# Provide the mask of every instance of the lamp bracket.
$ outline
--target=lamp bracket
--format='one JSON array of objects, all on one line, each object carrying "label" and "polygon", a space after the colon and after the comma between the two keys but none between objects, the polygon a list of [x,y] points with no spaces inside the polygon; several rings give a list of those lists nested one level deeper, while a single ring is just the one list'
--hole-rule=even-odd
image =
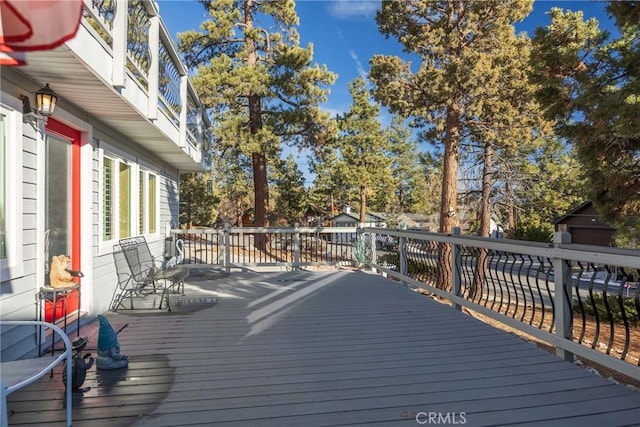
[{"label": "lamp bracket", "polygon": [[44,120],[45,125],[47,121],[47,116],[42,115],[35,112],[30,105],[30,101],[27,95],[21,95],[18,97],[22,100],[23,106],[22,110],[23,118],[23,123],[27,123],[30,122],[36,124],[39,119]]}]

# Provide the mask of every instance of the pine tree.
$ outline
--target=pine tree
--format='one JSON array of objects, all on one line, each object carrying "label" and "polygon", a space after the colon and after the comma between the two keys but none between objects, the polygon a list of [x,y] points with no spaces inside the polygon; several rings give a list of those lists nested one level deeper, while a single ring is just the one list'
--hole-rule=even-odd
[{"label": "pine tree", "polygon": [[549,117],[556,120],[556,128],[559,134],[569,139],[574,145],[587,180],[588,195],[604,219],[621,228],[625,223],[636,227],[640,213],[640,198],[637,191],[640,186],[640,60],[640,3],[631,1],[609,2],[607,10],[615,19],[620,35],[612,40],[607,32],[600,31],[597,19],[584,20],[582,12],[564,11],[555,7],[551,11],[551,25],[538,29],[534,37],[535,53],[533,57],[534,74],[542,88],[538,93],[541,102],[546,106]]},{"label": "pine tree", "polygon": [[341,164],[339,170],[350,187],[356,192],[359,206],[359,222],[364,224],[367,207],[367,198],[372,195],[373,190],[378,183],[391,183],[391,173],[389,155],[390,146],[378,118],[380,107],[371,101],[369,93],[366,89],[365,82],[360,76],[353,81],[349,83],[349,88],[353,101],[349,109],[339,121],[340,135],[338,139],[339,156]]},{"label": "pine tree", "polygon": [[191,228],[195,225],[201,225],[208,226],[214,222],[217,215],[215,207],[219,202],[219,199],[215,193],[208,175],[200,173],[187,173],[180,176],[180,223],[185,225],[187,228]]},{"label": "pine tree", "polygon": [[518,166],[517,180],[512,186],[515,199],[518,207],[517,220],[514,237],[525,240],[548,242],[552,241],[555,220],[573,208],[584,202],[587,191],[580,165],[576,159],[575,150],[560,139],[556,138],[549,138]]},{"label": "pine tree", "polygon": [[423,172],[417,142],[414,138],[410,128],[405,124],[405,120],[398,115],[394,115],[390,125],[384,130],[389,144],[389,150],[388,154],[390,165],[391,176],[389,181],[378,180],[375,189],[371,205],[373,210],[393,215],[410,212],[415,213],[423,213],[427,210],[426,206],[427,200],[424,193],[426,185],[426,178]]},{"label": "pine tree", "polygon": [[219,191],[220,197],[219,216],[217,222],[220,224],[229,224],[242,227],[242,215],[253,205],[253,192],[251,191],[252,179],[252,171],[250,158],[239,151],[234,147],[227,147],[227,149],[219,155],[214,168],[214,184]]},{"label": "pine tree", "polygon": [[323,219],[325,220],[338,214],[339,208],[352,203],[350,194],[352,193],[350,185],[345,181],[345,176],[341,174],[341,164],[335,147],[331,145],[327,145],[320,150],[316,150],[310,162],[310,171],[315,174],[315,179],[312,187],[309,192],[309,199],[316,209],[321,210]]},{"label": "pine tree", "polygon": [[[256,226],[269,226],[269,191],[267,169],[270,162],[279,161],[281,143],[309,146],[323,143],[330,117],[317,106],[326,99],[327,87],[335,81],[335,75],[327,70],[325,66],[311,65],[313,50],[311,44],[305,48],[299,46],[298,21],[293,0],[203,0],[203,4],[211,18],[202,23],[199,31],[190,31],[179,35],[179,44],[189,68],[198,70],[192,80],[202,101],[208,108],[216,124],[215,133],[224,146],[233,146],[251,159],[253,172]],[[271,27],[259,27],[260,22],[270,23]]]},{"label": "pine tree", "polygon": [[[392,111],[414,119],[414,125],[426,127],[425,137],[432,141],[441,141],[444,146],[444,157],[439,232],[450,233],[456,223],[457,203],[458,168],[461,142],[471,132],[470,121],[482,121],[482,103],[486,100],[476,95],[493,90],[482,77],[488,66],[499,56],[508,37],[513,34],[513,23],[523,19],[532,10],[532,0],[444,1],[414,0],[395,1],[384,0],[376,18],[380,31],[386,36],[395,36],[404,46],[406,51],[417,55],[421,60],[416,72],[410,63],[393,56],[376,55],[372,58],[370,76],[375,86],[373,91],[375,98]],[[451,281],[450,246],[440,245],[438,256],[441,267],[437,286],[446,287]]]},{"label": "pine tree", "polygon": [[304,185],[305,182],[304,175],[299,169],[292,154],[290,154],[285,160],[281,161],[278,169],[280,172],[275,180],[275,183],[278,195],[275,205],[275,213],[285,226],[292,227],[295,223],[299,223],[303,216],[308,205],[307,195]]}]

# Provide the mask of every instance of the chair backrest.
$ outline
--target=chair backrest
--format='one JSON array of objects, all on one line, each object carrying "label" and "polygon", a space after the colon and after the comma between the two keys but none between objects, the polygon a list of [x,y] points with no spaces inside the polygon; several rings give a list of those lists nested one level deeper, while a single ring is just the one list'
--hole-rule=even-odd
[{"label": "chair backrest", "polygon": [[152,279],[156,269],[155,259],[151,253],[145,238],[141,235],[136,237],[126,238],[119,241],[120,246],[128,263],[130,269],[136,280],[143,281]]},{"label": "chair backrest", "polygon": [[130,268],[126,258],[124,252],[119,244],[113,245],[113,252],[114,262],[118,279],[118,285],[122,288],[126,287],[129,280],[133,274]]}]

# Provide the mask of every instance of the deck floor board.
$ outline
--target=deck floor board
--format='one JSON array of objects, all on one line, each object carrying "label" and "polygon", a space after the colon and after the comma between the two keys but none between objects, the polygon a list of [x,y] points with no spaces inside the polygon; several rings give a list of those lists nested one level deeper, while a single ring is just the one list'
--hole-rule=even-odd
[{"label": "deck floor board", "polygon": [[[130,356],[129,368],[117,371],[90,371],[84,384],[92,389],[74,397],[74,426],[271,426],[416,425],[416,414],[435,413],[446,421],[473,426],[514,425],[610,426],[640,424],[640,392],[616,384],[562,360],[509,333],[494,328],[380,276],[359,272],[303,272],[240,273],[209,279],[204,275],[187,281],[187,293],[218,298],[215,304],[176,306],[173,312],[142,309],[106,314],[112,323],[125,326],[118,335],[122,351]],[[63,389],[58,373],[9,396],[10,425],[56,426],[64,424]]]}]

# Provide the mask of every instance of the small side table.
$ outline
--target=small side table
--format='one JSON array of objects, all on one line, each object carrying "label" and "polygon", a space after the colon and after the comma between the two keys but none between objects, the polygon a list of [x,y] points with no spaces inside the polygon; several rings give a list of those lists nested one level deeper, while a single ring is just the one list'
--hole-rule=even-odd
[{"label": "small side table", "polygon": [[[61,288],[56,288],[44,286],[40,288],[36,295],[36,300],[37,320],[42,321],[46,321],[46,303],[50,302],[52,306],[52,323],[56,324],[57,319],[56,316],[57,307],[60,302],[62,303],[63,324],[61,328],[67,335],[68,319],[69,315],[67,301],[68,297],[73,291],[77,291],[78,301],[78,309],[76,317],[76,336],[79,336],[80,328],[80,303],[81,299],[80,290],[80,284],[78,283],[72,286]],[[37,335],[38,345],[38,353],[42,357],[42,331],[39,326]],[[55,349],[55,344],[52,340],[51,347],[51,353],[53,356]]]}]

